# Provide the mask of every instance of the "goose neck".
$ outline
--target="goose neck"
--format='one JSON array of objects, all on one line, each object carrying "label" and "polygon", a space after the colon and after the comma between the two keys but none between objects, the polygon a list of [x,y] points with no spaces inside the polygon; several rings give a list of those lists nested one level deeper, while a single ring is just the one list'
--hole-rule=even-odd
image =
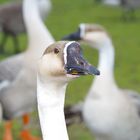
[{"label": "goose neck", "polygon": [[43,140],[57,140],[59,139],[64,140],[68,140],[68,136],[66,126],[64,114],[64,108],[65,92],[67,85],[67,83],[58,83],[53,81],[43,83],[38,77],[37,97],[38,103],[38,107],[40,122],[43,136]]},{"label": "goose neck", "polygon": [[39,1],[37,0],[24,0],[23,3],[23,15],[26,28],[28,37],[28,43],[29,48],[27,50],[33,54],[33,53],[39,57],[40,57],[43,51],[45,50],[46,46],[47,46],[54,42],[54,40],[50,33],[45,26],[41,18],[40,14],[39,5]]},{"label": "goose neck", "polygon": [[109,41],[105,43],[104,44],[100,50],[99,51],[99,61],[98,68],[103,71],[110,71],[112,73],[113,72],[114,64],[114,49],[111,41]]},{"label": "goose neck", "polygon": [[101,94],[101,96],[106,96],[105,93],[108,94],[110,94],[109,90],[112,89],[116,89],[117,87],[114,77],[113,66],[114,68],[114,49],[112,45],[111,41],[104,44],[106,46],[102,46],[102,47],[99,51],[99,60],[98,69],[99,69],[101,73],[100,76],[96,76],[93,82],[91,89],[91,93],[92,95],[93,91],[99,93],[97,94]]}]

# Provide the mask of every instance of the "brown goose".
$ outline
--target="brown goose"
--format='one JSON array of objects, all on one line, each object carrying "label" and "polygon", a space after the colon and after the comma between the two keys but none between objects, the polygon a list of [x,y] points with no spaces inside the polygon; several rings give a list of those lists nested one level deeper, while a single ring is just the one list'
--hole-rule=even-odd
[{"label": "brown goose", "polygon": [[66,126],[64,114],[64,109],[65,93],[67,85],[70,81],[74,79],[83,75],[93,74],[98,75],[99,71],[85,60],[81,52],[80,44],[74,41],[59,41],[48,46],[43,55],[39,60],[38,67],[37,89],[38,108],[41,127],[43,136],[43,140],[69,140],[68,136]]}]

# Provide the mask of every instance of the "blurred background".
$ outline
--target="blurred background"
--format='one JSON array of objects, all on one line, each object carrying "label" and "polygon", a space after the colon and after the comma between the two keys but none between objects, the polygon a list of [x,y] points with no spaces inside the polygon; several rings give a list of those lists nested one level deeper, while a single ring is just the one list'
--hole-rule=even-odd
[{"label": "blurred background", "polygon": [[[107,1],[95,0],[51,0],[52,4],[52,8],[45,22],[46,25],[55,39],[60,40],[63,36],[68,34],[76,30],[79,23],[96,23],[104,26],[107,31],[111,37],[115,48],[115,77],[118,84],[120,88],[126,88],[133,89],[140,92],[140,31],[140,11],[139,7],[132,9],[124,6],[119,3],[115,3],[111,4]],[[67,90],[66,99],[66,104],[71,105],[76,103],[81,100],[83,100],[90,87],[92,81],[94,77],[90,76],[86,76],[78,79],[70,83]],[[71,140],[89,140],[94,139],[89,131],[83,123],[77,125],[77,124],[73,125],[68,128],[69,136]],[[97,66],[98,59],[98,55],[97,51],[89,47],[82,46],[84,54],[89,62]],[[15,54],[15,51],[13,45],[12,38],[9,37],[6,42],[4,48],[4,52],[0,54],[0,60],[4,60],[6,58]],[[33,134],[37,136],[41,136],[37,113],[36,111],[31,114],[33,116],[30,124],[30,128]],[[14,138],[14,140],[19,140],[19,133],[22,128],[22,123],[19,117],[19,119],[14,120],[14,125],[12,129]],[[27,39],[26,34],[21,34],[18,36],[19,44],[19,51],[21,52],[25,50],[27,45]],[[2,139],[3,129],[3,121],[0,125],[0,139]],[[8,3],[9,2],[14,2],[11,0],[0,0],[0,4]],[[4,33],[0,32],[0,42]]]}]

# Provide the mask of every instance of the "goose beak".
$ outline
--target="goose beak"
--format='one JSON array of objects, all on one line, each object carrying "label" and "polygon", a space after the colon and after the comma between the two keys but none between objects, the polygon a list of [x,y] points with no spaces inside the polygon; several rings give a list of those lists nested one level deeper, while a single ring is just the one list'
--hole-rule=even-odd
[{"label": "goose beak", "polygon": [[67,64],[65,67],[66,72],[67,70],[67,74],[76,75],[80,75],[78,76],[83,75],[89,75],[87,74],[92,75],[100,75],[99,69],[98,71],[94,66],[93,66],[87,62],[87,61],[80,57],[75,57],[76,61],[72,64]]},{"label": "goose beak", "polygon": [[79,75],[100,75],[99,69],[98,71],[94,66],[93,66],[86,61],[83,56],[81,50],[80,46],[77,46],[80,44],[74,43],[70,45],[67,49],[67,54],[66,58],[67,60],[65,65],[65,69],[67,73],[68,74],[81,76]]},{"label": "goose beak", "polygon": [[80,28],[79,30],[75,32],[70,34],[63,37],[62,40],[71,40],[69,41],[74,40],[78,40],[76,41],[81,40],[80,33]]}]

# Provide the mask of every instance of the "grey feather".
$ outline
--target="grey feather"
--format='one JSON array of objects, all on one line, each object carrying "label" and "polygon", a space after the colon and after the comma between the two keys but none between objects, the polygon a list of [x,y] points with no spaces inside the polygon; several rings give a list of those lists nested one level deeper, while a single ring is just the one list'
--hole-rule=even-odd
[{"label": "grey feather", "polygon": [[140,116],[140,94],[138,92],[131,90],[125,89],[123,90],[124,94],[126,94],[129,98],[130,96],[130,99],[134,104],[135,105],[139,116]]},{"label": "grey feather", "polygon": [[2,61],[1,63],[0,61],[0,85],[4,80],[5,82],[5,80],[10,82],[14,81],[16,77],[22,68],[23,66],[23,54],[18,54],[20,55],[16,55],[8,58],[7,59]]},{"label": "grey feather", "polygon": [[[23,54],[18,54],[20,55],[16,55],[9,58],[5,60],[0,63],[0,101],[2,105],[3,111],[4,111],[3,113],[4,116],[9,116],[11,115],[6,115],[5,112],[9,112],[5,110],[7,109],[9,110],[13,107],[10,101],[10,100],[14,98],[14,97],[11,96],[14,95],[11,91],[10,95],[7,91],[12,89],[11,88],[12,84],[16,81],[17,76],[20,74],[23,67]],[[4,104],[10,104],[9,108],[6,107],[8,106]],[[10,117],[5,117],[8,118]],[[2,85],[3,83],[3,87]]]}]

